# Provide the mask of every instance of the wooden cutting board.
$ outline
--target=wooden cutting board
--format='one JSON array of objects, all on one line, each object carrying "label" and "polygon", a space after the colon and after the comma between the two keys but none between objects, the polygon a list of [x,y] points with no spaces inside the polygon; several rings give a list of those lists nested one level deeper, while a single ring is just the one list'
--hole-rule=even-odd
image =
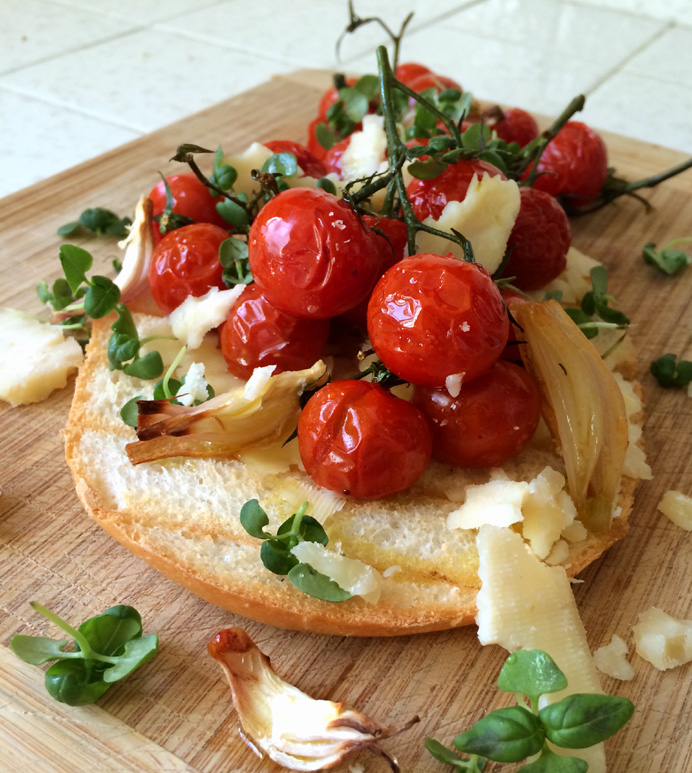
[{"label": "wooden cutting board", "polygon": [[[431,735],[446,743],[488,711],[512,701],[496,690],[495,681],[506,654],[500,647],[480,647],[475,628],[391,639],[350,639],[284,631],[242,619],[199,600],[130,554],[92,523],[78,503],[64,459],[60,432],[68,415],[70,386],[39,405],[0,409],[0,593],[0,768],[12,770],[91,771],[271,771],[275,765],[255,759],[239,738],[229,691],[217,665],[206,655],[206,641],[220,628],[243,625],[285,678],[315,697],[341,700],[391,724],[419,713],[422,723],[386,745],[407,771],[448,771],[425,752],[423,738]],[[655,479],[640,486],[628,537],[581,575],[575,593],[592,649],[607,643],[616,632],[631,644],[631,628],[639,612],[655,605],[677,617],[692,618],[691,537],[655,511],[662,493],[673,487],[692,495],[692,401],[684,391],[660,389],[648,373],[649,361],[667,351],[690,354],[692,269],[671,280],[641,262],[642,245],[692,234],[692,172],[645,194],[655,209],[648,213],[637,201],[622,201],[573,223],[574,245],[608,265],[613,295],[633,319],[632,332],[640,351],[640,375],[648,411],[646,439]],[[0,201],[2,241],[0,304],[40,313],[35,284],[59,276],[57,228],[90,206],[106,206],[120,213],[131,212],[137,197],[175,167],[167,162],[179,143],[190,142],[238,153],[254,140],[289,138],[302,140],[328,78],[324,73],[305,71],[271,82],[130,143]],[[55,703],[44,692],[41,669],[21,663],[7,648],[11,635],[22,632],[56,636],[56,631],[28,607],[33,598],[76,623],[117,603],[130,603],[142,611],[146,632],[159,632],[161,647],[156,659],[107,693],[96,706],[75,709]],[[662,673],[632,654],[636,677],[629,684],[603,677],[605,691],[630,697],[638,708],[631,722],[608,746],[609,770],[619,773],[692,771],[690,666]],[[607,134],[611,162],[632,179],[672,166],[683,158],[678,152]],[[95,267],[105,273],[117,251],[113,241],[86,239],[78,241],[96,255]],[[369,773],[388,769],[382,760],[364,754],[358,760]]]}]

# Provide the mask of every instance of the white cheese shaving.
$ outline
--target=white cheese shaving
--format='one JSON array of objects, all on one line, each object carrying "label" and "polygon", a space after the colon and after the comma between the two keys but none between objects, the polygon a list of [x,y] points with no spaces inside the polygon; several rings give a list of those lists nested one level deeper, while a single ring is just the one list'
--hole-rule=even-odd
[{"label": "white cheese shaving", "polygon": [[383,575],[384,578],[388,578],[397,573],[402,572],[402,567],[398,565],[393,565],[384,570]]},{"label": "white cheese shaving", "polygon": [[566,481],[563,475],[547,466],[538,476],[529,483],[529,493],[522,507],[523,521],[522,534],[538,557],[544,559],[549,555],[554,544],[560,537],[564,529],[572,524],[577,515],[574,503],[564,489]]},{"label": "white cheese shaving", "polygon": [[[476,540],[479,556],[479,575],[482,585],[477,597],[477,613],[478,637],[481,644],[498,644],[511,652],[521,649],[540,649],[550,654],[567,678],[568,686],[565,690],[544,696],[540,700],[541,707],[575,693],[602,693],[599,677],[587,644],[585,633],[564,568],[547,566],[532,554],[519,535],[512,530],[486,525],[481,527]],[[604,773],[606,768],[603,744],[584,749],[563,751],[588,761],[589,773]]]},{"label": "white cheese shaving", "polygon": [[68,375],[80,365],[83,359],[82,349],[74,338],[65,338],[60,327],[41,322],[22,311],[7,308],[0,310],[0,399],[8,401],[13,405],[33,403],[44,400],[56,389],[63,388],[67,382]]},{"label": "white cheese shaving", "polygon": [[261,395],[269,381],[277,365],[271,365],[255,368],[250,378],[246,383],[243,395],[246,400],[253,400]]},{"label": "white cheese shaving", "polygon": [[329,550],[323,545],[313,542],[301,542],[290,551],[303,563],[307,563],[317,571],[327,576],[343,589],[354,595],[358,595],[371,603],[377,603],[381,594],[382,577],[378,571],[371,566],[357,559],[353,559]]},{"label": "white cheese shaving", "polygon": [[474,529],[479,528],[485,524],[491,524],[495,526],[509,526],[522,520],[521,507],[525,497],[529,491],[529,484],[523,480],[518,482],[500,478],[480,485],[471,485],[467,487],[465,504],[448,514],[447,529]]},{"label": "white cheese shaving", "polygon": [[692,498],[676,490],[669,490],[663,496],[657,507],[657,509],[678,526],[688,531],[692,531]]},{"label": "white cheese shaving", "polygon": [[445,378],[445,386],[449,394],[453,398],[458,397],[461,387],[465,372],[453,374]]},{"label": "white cheese shaving", "polygon": [[638,622],[633,628],[636,650],[639,655],[660,670],[666,670],[680,666],[692,660],[692,620],[681,620],[674,618],[655,606],[639,615]]},{"label": "white cheese shaving", "polygon": [[362,122],[362,130],[352,134],[348,146],[344,151],[341,158],[342,179],[348,181],[369,176],[381,170],[382,164],[386,162],[387,144],[387,139],[384,127],[384,117],[370,114],[364,116]]},{"label": "white cheese shaving", "polygon": [[225,156],[222,163],[227,164],[235,168],[238,174],[233,187],[234,194],[242,193],[246,194],[249,198],[260,189],[260,184],[252,179],[251,172],[254,169],[260,170],[266,161],[273,155],[270,149],[258,142],[254,142],[240,155],[235,155]]},{"label": "white cheese shaving", "polygon": [[209,385],[204,377],[205,366],[203,363],[193,362],[190,366],[185,376],[185,382],[177,392],[176,397],[181,404],[186,406],[190,406],[195,402],[200,403],[206,401],[209,397],[208,389]]},{"label": "white cheese shaving", "polygon": [[612,637],[611,643],[598,649],[594,653],[594,661],[598,669],[603,673],[613,678],[625,681],[633,680],[634,676],[634,670],[630,663],[626,660],[628,649],[626,644],[622,638],[615,634]]},{"label": "white cheese shaving", "polygon": [[544,559],[547,564],[552,566],[554,565],[563,564],[569,556],[569,545],[564,539],[559,539],[554,545],[548,556]]},{"label": "white cheese shaving", "polygon": [[[516,182],[503,180],[498,176],[492,177],[485,172],[481,180],[474,174],[463,202],[449,200],[438,220],[426,218],[423,224],[451,233],[452,229],[461,233],[471,242],[476,260],[492,274],[500,265],[505,253],[506,245],[520,207],[519,189]],[[420,231],[416,237],[417,252],[443,254],[450,252],[457,258],[463,259],[463,249],[452,242],[432,234]]]},{"label": "white cheese shaving", "polygon": [[613,375],[623,396],[628,423],[628,447],[623,466],[623,473],[631,477],[649,480],[653,477],[651,469],[647,463],[643,449],[639,447],[638,442],[642,434],[642,427],[633,422],[633,417],[637,416],[642,410],[641,400],[634,390],[633,384],[623,378],[621,374],[614,371]]},{"label": "white cheese shaving", "polygon": [[222,324],[226,319],[230,309],[244,290],[246,285],[238,285],[231,289],[221,291],[216,287],[211,288],[205,295],[199,297],[189,296],[170,314],[168,319],[174,335],[187,346],[188,350],[193,350],[201,346],[205,334]]}]

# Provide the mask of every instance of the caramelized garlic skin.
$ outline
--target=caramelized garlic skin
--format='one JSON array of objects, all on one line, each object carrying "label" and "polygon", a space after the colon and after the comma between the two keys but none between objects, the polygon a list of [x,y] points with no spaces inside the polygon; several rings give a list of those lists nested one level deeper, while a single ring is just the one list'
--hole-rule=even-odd
[{"label": "caramelized garlic skin", "polygon": [[399,733],[419,721],[417,716],[400,726],[383,725],[358,711],[344,708],[344,704],[312,698],[280,678],[272,668],[268,657],[262,653],[243,629],[230,627],[216,634],[208,644],[209,654],[219,662],[230,684],[234,703],[242,726],[241,736],[255,753],[263,752],[279,765],[292,770],[315,771],[334,767],[348,755],[368,748],[387,759],[392,769],[398,770],[397,763],[376,746],[379,741]]}]

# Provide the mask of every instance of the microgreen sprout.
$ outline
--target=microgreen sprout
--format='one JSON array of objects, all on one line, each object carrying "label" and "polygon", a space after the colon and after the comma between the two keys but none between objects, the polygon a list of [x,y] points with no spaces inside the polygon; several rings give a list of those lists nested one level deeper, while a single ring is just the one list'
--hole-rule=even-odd
[{"label": "microgreen sprout", "polygon": [[651,372],[662,387],[682,387],[692,383],[692,361],[681,359],[677,360],[676,355],[672,353],[667,353],[656,360],[651,362],[650,367]]},{"label": "microgreen sprout", "polygon": [[240,284],[251,284],[254,280],[249,265],[248,246],[247,242],[239,238],[230,237],[222,242],[219,246],[219,260],[224,270],[222,275],[222,279],[225,285],[230,288]]},{"label": "microgreen sprout", "polygon": [[48,692],[55,700],[75,706],[93,703],[115,682],[127,676],[154,656],[158,648],[157,634],[142,636],[141,616],[133,607],[122,605],[111,607],[102,614],[88,619],[75,629],[57,615],[36,602],[31,602],[33,608],[60,628],[74,640],[74,650],[65,650],[68,641],[28,635],[15,635],[10,641],[11,650],[25,662],[37,665],[54,661],[45,674],[45,684]]},{"label": "microgreen sprout", "polygon": [[619,731],[630,718],[634,710],[632,702],[625,698],[598,694],[573,694],[539,709],[540,696],[564,690],[568,684],[565,676],[551,657],[541,650],[519,650],[508,657],[498,677],[498,689],[517,694],[519,705],[496,710],[483,717],[468,731],[457,736],[453,744],[458,751],[473,755],[469,758],[461,758],[434,739],[426,738],[426,749],[439,761],[470,773],[483,771],[487,761],[518,762],[534,755],[539,755],[535,760],[518,769],[527,773],[586,773],[589,764],[577,757],[559,756],[550,749],[547,742],[559,747],[570,749],[586,748],[602,742]]},{"label": "microgreen sprout", "polygon": [[131,312],[124,303],[119,303],[114,307],[118,317],[111,327],[113,332],[109,340],[107,350],[110,370],[122,370],[128,375],[143,379],[149,379],[158,378],[163,372],[163,363],[160,353],[154,350],[140,356],[140,350],[143,345],[159,337],[151,337],[140,340]]},{"label": "microgreen sprout", "polygon": [[656,250],[654,242],[648,242],[643,249],[643,258],[644,262],[655,267],[662,273],[672,276],[680,272],[692,262],[692,256],[683,250],[671,249],[679,244],[692,242],[692,237],[684,237],[670,241],[659,250]]},{"label": "microgreen sprout", "polygon": [[125,237],[132,222],[131,217],[120,217],[109,209],[97,207],[87,209],[81,213],[78,220],[64,225],[57,230],[57,234],[61,236],[72,236],[85,231],[93,233],[96,237],[111,236],[121,238]]},{"label": "microgreen sprout", "polygon": [[325,575],[315,570],[308,564],[302,563],[291,552],[292,548],[301,542],[314,542],[323,545],[328,545],[328,537],[320,522],[305,513],[309,502],[304,502],[297,511],[279,526],[276,534],[272,534],[264,529],[270,523],[267,514],[255,498],[244,504],[240,512],[240,523],[249,535],[263,540],[260,550],[260,557],[265,568],[278,575],[286,575],[293,585],[307,594],[325,601],[338,602],[351,598],[351,594]]}]

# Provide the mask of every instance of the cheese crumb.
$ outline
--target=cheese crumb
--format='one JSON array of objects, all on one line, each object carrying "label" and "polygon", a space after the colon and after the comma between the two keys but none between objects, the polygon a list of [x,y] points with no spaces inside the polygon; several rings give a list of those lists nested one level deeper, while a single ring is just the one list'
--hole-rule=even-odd
[{"label": "cheese crumb", "polygon": [[246,400],[253,400],[260,396],[268,383],[272,375],[276,368],[276,365],[269,365],[271,366],[258,367],[254,369],[250,378],[246,383],[243,395]]},{"label": "cheese crumb", "polygon": [[465,372],[454,374],[446,377],[445,382],[445,386],[449,394],[453,398],[458,397],[461,387]]},{"label": "cheese crumb", "polygon": [[676,525],[688,531],[692,531],[692,499],[681,492],[676,490],[669,490],[664,495],[656,508],[672,521]]},{"label": "cheese crumb", "polygon": [[636,650],[639,655],[660,670],[667,670],[684,664],[692,660],[692,620],[682,620],[676,619],[656,607],[652,607],[640,614],[637,623],[633,628]]},{"label": "cheese crumb", "polygon": [[205,402],[209,397],[208,384],[204,377],[205,364],[201,363],[193,362],[190,366],[185,377],[185,381],[177,392],[176,397],[181,404],[189,407],[195,403]]},{"label": "cheese crumb", "polygon": [[387,140],[384,128],[384,117],[375,115],[364,115],[362,122],[362,130],[352,134],[348,146],[344,151],[341,158],[342,177],[345,182],[369,176],[381,170],[381,166],[386,162]]},{"label": "cheese crumb", "polygon": [[402,567],[398,565],[394,565],[387,568],[383,573],[383,577],[388,578],[394,574],[402,572]]},{"label": "cheese crumb", "polygon": [[221,291],[216,287],[211,288],[205,295],[199,297],[189,296],[170,314],[169,319],[173,334],[187,346],[188,350],[193,350],[201,346],[205,334],[222,324],[227,318],[229,311],[244,289],[246,285],[238,285],[231,289]]},{"label": "cheese crumb", "polygon": [[462,506],[448,514],[446,525],[448,529],[476,529],[488,523],[494,526],[505,527],[517,523],[523,519],[521,508],[525,498],[529,491],[529,483],[522,481],[518,482],[500,478],[480,485],[471,485],[466,488],[466,500]]},{"label": "cheese crumb", "polygon": [[634,674],[634,670],[630,663],[626,660],[628,649],[626,644],[622,638],[615,634],[611,638],[611,643],[598,649],[594,653],[594,661],[598,669],[603,673],[613,678],[625,681],[633,680]]},{"label": "cheese crumb", "polygon": [[35,403],[46,399],[55,390],[66,386],[68,376],[80,365],[83,359],[82,349],[74,338],[65,338],[61,328],[37,320],[26,312],[5,308],[0,311],[0,399],[7,401],[13,405]]}]

